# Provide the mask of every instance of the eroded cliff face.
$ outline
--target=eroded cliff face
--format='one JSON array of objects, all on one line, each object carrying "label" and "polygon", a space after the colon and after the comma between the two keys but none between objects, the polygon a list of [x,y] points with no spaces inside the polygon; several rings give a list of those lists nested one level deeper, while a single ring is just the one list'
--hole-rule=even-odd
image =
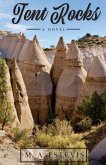
[{"label": "eroded cliff face", "polygon": [[12,88],[13,92],[15,106],[19,120],[21,124],[21,126],[22,128],[33,129],[34,125],[33,117],[32,116],[28,101],[28,97],[24,81],[23,82],[23,78],[16,61],[14,58],[11,63],[10,73],[11,75]]},{"label": "eroded cliff face", "polygon": [[56,103],[55,112],[57,116],[61,119],[63,119],[65,118],[69,120],[74,120],[74,111],[76,102],[78,97],[80,93],[80,91],[83,86],[84,85],[87,74],[84,68],[82,63],[80,51],[76,45],[75,43],[71,43],[71,44],[67,53],[65,60],[65,67],[59,79],[56,90]]},{"label": "eroded cliff face", "polygon": [[[67,118],[68,120],[72,120],[74,117],[74,111],[80,97],[85,96],[85,91],[89,97],[89,95],[96,91],[100,94],[106,89],[106,66],[105,68],[106,60],[106,47],[97,45],[87,46],[83,48],[78,48],[77,44],[73,42],[68,48],[61,36],[56,48],[55,55],[56,55],[52,66],[51,73],[50,70],[51,66],[48,61],[44,51],[41,46],[36,36],[34,37],[32,41],[28,40],[22,33],[17,34],[13,34],[6,32],[8,33],[3,33],[0,37],[0,52],[2,53],[3,57],[7,59],[8,68],[11,70],[10,78],[12,83],[12,94],[11,98],[13,98],[11,102],[15,102],[15,110],[17,114],[17,118],[20,124],[22,123],[23,127],[27,127],[27,123],[25,123],[25,119],[29,123],[29,127],[33,128],[33,122],[43,124],[48,120],[48,114],[54,110],[56,115],[61,119]],[[90,70],[94,70],[93,78],[91,75],[92,71]],[[17,60],[14,62],[13,57]],[[94,63],[96,58],[96,64]],[[53,109],[55,106],[55,110]],[[99,73],[99,75],[96,74]]]},{"label": "eroded cliff face", "polygon": [[80,90],[80,94],[77,100],[76,107],[76,109],[78,105],[82,104],[83,100],[85,96],[92,96],[94,92],[97,92],[100,96],[106,89],[106,63],[103,57],[104,56],[99,55],[97,56],[95,56],[93,60],[92,64],[91,64],[87,74],[87,77],[82,89]]},{"label": "eroded cliff face", "polygon": [[89,46],[85,48],[80,48],[82,57],[83,59],[83,63],[84,67],[86,70],[87,71],[88,71],[91,64],[93,60],[94,56],[100,55],[104,55],[103,56],[106,62],[106,47],[104,46],[99,46],[95,45],[93,46]]},{"label": "eroded cliff face", "polygon": [[[48,61],[46,56],[36,36],[33,38],[33,42],[25,38],[24,34],[21,33],[17,34],[7,33],[9,32],[5,33],[1,36],[0,45],[0,49],[2,53],[3,57],[7,59],[8,66],[11,70],[11,75],[14,95],[18,117],[24,128],[25,122],[25,120],[29,120],[31,126],[33,125],[29,108],[28,101],[29,101],[33,118],[35,122],[44,123],[47,119],[49,111],[51,111],[51,102],[52,88],[52,84],[51,79],[49,74],[51,66]],[[15,58],[18,64],[17,66],[15,61],[15,66],[10,64],[12,59],[13,62],[13,58]],[[24,121],[24,117],[26,113],[26,118]],[[25,112],[24,109],[28,109]],[[21,85],[21,82],[23,82],[22,86]],[[26,92],[25,91],[27,90],[27,94],[25,94]],[[27,99],[27,95],[28,93],[28,100]]]},{"label": "eroded cliff face", "polygon": [[56,48],[55,56],[53,64],[51,69],[51,73],[50,73],[54,86],[56,87],[58,81],[64,69],[65,63],[66,54],[68,50],[68,48],[64,41],[63,37],[60,37],[59,41]]},{"label": "eroded cliff face", "polygon": [[[78,48],[80,49],[83,62],[83,65],[86,71],[88,71],[91,64],[93,60],[93,57],[99,55],[99,54],[104,56],[106,62],[106,47],[104,46],[96,45],[92,45],[94,46],[87,46],[84,48]],[[55,51],[53,50],[54,51],[50,51],[50,53],[46,51],[46,54],[49,58],[50,63],[53,64],[54,63],[54,59]]]}]

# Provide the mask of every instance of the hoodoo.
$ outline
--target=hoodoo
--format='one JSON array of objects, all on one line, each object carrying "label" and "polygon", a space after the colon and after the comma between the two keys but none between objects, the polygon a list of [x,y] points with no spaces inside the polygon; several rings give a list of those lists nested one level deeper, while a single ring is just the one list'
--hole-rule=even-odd
[{"label": "hoodoo", "polygon": [[64,67],[64,63],[66,56],[67,51],[68,49],[67,44],[66,46],[63,38],[64,37],[60,37],[59,41],[57,45],[56,50],[54,62],[51,69],[51,77],[54,84],[56,87],[59,77],[60,79],[60,76],[63,71]]},{"label": "hoodoo", "polygon": [[90,68],[88,72],[88,73],[87,77],[86,82],[83,88],[83,91],[81,91],[82,96],[91,96],[95,91],[99,94],[102,94],[106,89],[106,63],[102,57],[98,55],[99,56],[95,56]]},{"label": "hoodoo", "polygon": [[11,68],[11,72],[12,86],[15,103],[15,106],[17,111],[18,117],[21,124],[21,126],[22,128],[31,129],[34,127],[34,124],[31,112],[28,101],[28,98],[25,85],[23,80],[22,75],[17,64],[15,59],[12,60]]},{"label": "hoodoo", "polygon": [[[39,47],[36,42],[36,41],[34,37],[33,41],[27,40],[26,41],[20,53],[19,58],[19,63],[18,63],[20,68],[23,74],[25,70],[29,68],[28,67],[29,64],[29,67],[33,66],[32,67],[36,65],[34,64],[41,64],[45,66],[45,69],[48,69],[48,73],[50,69],[50,65],[48,61],[46,56],[44,56],[42,52],[43,52]],[[23,62],[23,67],[22,65]],[[25,68],[26,66],[27,68]]]},{"label": "hoodoo", "polygon": [[42,68],[44,66],[40,66],[39,64],[38,68],[35,73],[33,73],[34,76],[32,80],[30,79],[29,83],[29,87],[28,92],[29,90],[29,101],[33,116],[33,117],[35,121],[36,122],[42,124],[44,124],[47,120],[49,112],[51,112],[51,101],[52,97],[51,99],[52,93],[52,84],[50,76],[47,72],[43,71]]},{"label": "hoodoo", "polygon": [[35,35],[33,39],[34,43],[35,41],[36,43],[41,51],[42,51],[44,55],[45,55],[44,51],[40,43],[39,42],[39,41],[36,35]]},{"label": "hoodoo", "polygon": [[62,73],[59,79],[56,90],[56,103],[55,112],[57,116],[61,119],[63,119],[65,118],[69,120],[72,120],[74,116],[74,112],[75,104],[79,95],[81,89],[85,81],[87,74],[84,68],[83,69],[82,61],[80,53],[80,51],[76,45],[74,41],[70,46],[66,56],[65,68]]},{"label": "hoodoo", "polygon": [[[11,75],[13,91],[15,102],[15,104],[19,120],[23,128],[27,128],[27,123],[29,123],[29,128],[33,128],[33,121],[32,116],[30,110],[31,107],[31,109],[34,119],[34,121],[43,124],[47,119],[49,111],[51,111],[51,102],[52,88],[52,84],[51,79],[49,74],[51,65],[50,65],[44,52],[36,36],[33,38],[33,42],[25,38],[24,34],[20,33],[17,35],[18,34],[6,33],[1,34],[0,47],[3,53],[3,57],[7,59],[7,62],[9,67],[11,71]],[[13,57],[17,60],[18,64],[14,60],[11,65],[11,61]],[[28,101],[29,99],[29,103],[28,105]],[[27,94],[26,92],[27,89]],[[28,97],[27,95],[28,92]],[[29,107],[30,104],[30,108]]]},{"label": "hoodoo", "polygon": [[23,75],[25,82],[29,98],[29,102],[35,122],[37,122],[43,124],[47,119],[48,113],[51,109],[51,102],[52,88],[52,84],[50,76],[48,72],[48,67],[47,69],[48,64],[49,64],[47,60],[44,56],[42,51],[39,48],[34,39],[31,44],[30,51],[29,49],[29,54],[27,55],[26,60],[24,63],[24,71]]}]

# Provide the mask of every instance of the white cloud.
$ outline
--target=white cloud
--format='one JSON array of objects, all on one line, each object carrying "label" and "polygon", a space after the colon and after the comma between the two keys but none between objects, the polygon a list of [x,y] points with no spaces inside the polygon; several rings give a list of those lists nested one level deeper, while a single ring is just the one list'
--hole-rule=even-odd
[{"label": "white cloud", "polygon": [[0,13],[0,19],[4,18],[11,19],[12,17],[10,14]]},{"label": "white cloud", "polygon": [[6,23],[5,26],[7,28],[10,30],[14,31],[18,31],[25,32],[28,28],[32,28],[32,26],[29,26],[21,24],[16,24]]}]

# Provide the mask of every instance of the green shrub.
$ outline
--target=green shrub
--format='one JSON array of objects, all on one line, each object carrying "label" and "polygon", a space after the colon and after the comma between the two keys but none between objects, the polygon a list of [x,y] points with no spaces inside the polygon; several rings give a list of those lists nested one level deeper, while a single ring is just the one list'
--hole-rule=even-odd
[{"label": "green shrub", "polygon": [[72,128],[70,122],[69,122],[65,120],[61,121],[58,119],[55,120],[55,125],[52,125],[44,126],[39,130],[38,128],[38,131],[37,131],[35,139],[36,139],[36,143],[41,147],[46,147],[63,148],[84,148],[85,146],[84,142],[82,141],[81,140],[81,135],[77,134],[74,133]]},{"label": "green shrub", "polygon": [[95,124],[97,121],[104,120],[106,119],[106,92],[104,92],[100,97],[97,92],[94,92],[94,93],[91,97],[87,96],[89,97],[85,97],[85,99],[83,101],[82,106],[78,107],[78,111],[82,112],[85,116],[87,116],[91,118],[93,123]]},{"label": "green shrub", "polygon": [[89,33],[88,33],[84,36],[86,37],[90,37],[93,36]]},{"label": "green shrub", "polygon": [[77,123],[76,130],[76,132],[84,132],[90,130],[92,125],[92,120],[88,117],[84,119]]},{"label": "green shrub", "polygon": [[30,148],[28,147],[33,147],[34,140],[29,134],[28,130],[25,129],[21,130],[17,127],[15,128],[14,128],[12,132],[13,136],[12,138],[15,143],[15,147],[19,148],[21,147]]},{"label": "green shrub", "polygon": [[[84,141],[80,140],[82,139],[82,135],[80,134],[76,134],[74,133],[72,128],[70,122],[69,122],[65,120],[61,121],[58,119],[56,119],[54,125],[43,126],[42,128],[38,129],[38,127],[36,128],[37,132],[35,137],[36,141],[36,144],[40,146],[40,147],[55,148],[86,148]],[[49,162],[46,163],[49,165],[56,165],[54,164],[61,165],[65,165],[66,163],[66,162],[50,162],[50,164],[49,163]],[[81,162],[71,162],[72,165],[87,165],[88,163],[83,162],[79,163]],[[67,165],[71,163],[70,162],[68,163],[67,161],[67,164]]]},{"label": "green shrub", "polygon": [[15,117],[12,113],[12,110],[11,103],[9,103],[5,98],[5,102],[4,100],[2,104],[0,107],[0,117],[1,129],[3,130],[6,125],[11,126],[11,125],[14,121]]}]

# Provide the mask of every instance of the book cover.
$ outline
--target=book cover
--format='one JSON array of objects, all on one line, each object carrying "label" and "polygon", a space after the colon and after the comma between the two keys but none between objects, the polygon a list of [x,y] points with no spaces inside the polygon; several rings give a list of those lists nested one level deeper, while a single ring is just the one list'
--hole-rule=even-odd
[{"label": "book cover", "polygon": [[87,0],[85,1],[79,0],[16,0],[0,0],[0,165],[39,165],[37,164],[46,165],[102,165],[106,164],[106,9],[105,11],[106,4],[105,0]]}]

